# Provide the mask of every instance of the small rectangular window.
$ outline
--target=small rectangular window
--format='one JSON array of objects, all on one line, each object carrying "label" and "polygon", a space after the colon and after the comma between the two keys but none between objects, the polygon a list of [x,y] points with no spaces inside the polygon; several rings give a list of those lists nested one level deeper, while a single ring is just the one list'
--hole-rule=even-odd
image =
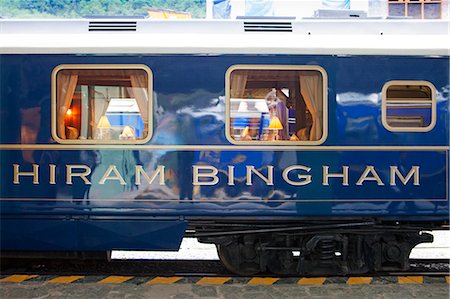
[{"label": "small rectangular window", "polygon": [[382,92],[382,115],[383,125],[389,130],[395,132],[423,132],[430,131],[434,126],[436,122],[436,113],[435,88],[430,82],[422,81],[390,81],[384,85]]},{"label": "small rectangular window", "polygon": [[151,135],[151,70],[144,66],[138,66],[82,65],[64,65],[56,68],[53,73],[53,137],[61,143],[143,143],[150,139]]},{"label": "small rectangular window", "polygon": [[238,65],[230,68],[227,72],[226,84],[227,100],[227,137],[230,142],[236,144],[284,144],[288,145],[297,144],[320,144],[326,139],[327,131],[327,104],[326,73],[322,68],[314,66],[272,66]]}]

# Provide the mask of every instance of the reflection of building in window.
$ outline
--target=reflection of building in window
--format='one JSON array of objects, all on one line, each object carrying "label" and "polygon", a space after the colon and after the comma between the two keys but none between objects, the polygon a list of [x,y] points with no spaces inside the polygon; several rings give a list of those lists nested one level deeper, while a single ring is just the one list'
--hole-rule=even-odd
[{"label": "reflection of building in window", "polygon": [[149,120],[149,99],[148,95],[149,81],[148,73],[144,70],[138,69],[63,69],[57,72],[56,81],[56,131],[57,137],[63,140],[71,139],[86,140],[142,140],[148,136]]},{"label": "reflection of building in window", "polygon": [[442,16],[442,0],[388,0],[388,12],[389,16],[396,17],[406,17],[418,19],[440,19]]},{"label": "reflection of building in window", "polygon": [[190,13],[189,12],[172,10],[168,9],[154,8],[149,8],[148,10],[147,8],[148,16],[152,19],[191,19],[192,17]]},{"label": "reflection of building in window", "polygon": [[391,131],[399,131],[418,132],[429,131],[434,127],[436,115],[435,109],[436,107],[434,88],[430,82],[416,81],[392,81],[387,83],[383,89],[383,109],[382,113],[384,126]]},{"label": "reflection of building in window", "polygon": [[323,135],[323,103],[324,103],[322,74],[317,70],[267,69],[236,69],[231,72],[229,80],[229,137],[235,141],[264,141],[268,142],[285,141],[319,141]]}]

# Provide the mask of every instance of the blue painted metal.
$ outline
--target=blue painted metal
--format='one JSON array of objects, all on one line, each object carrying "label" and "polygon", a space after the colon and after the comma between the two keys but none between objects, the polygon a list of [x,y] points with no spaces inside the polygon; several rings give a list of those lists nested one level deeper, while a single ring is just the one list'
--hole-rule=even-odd
[{"label": "blue painted metal", "polygon": [[[185,217],[205,217],[230,216],[283,218],[326,217],[374,217],[386,219],[407,219],[420,221],[447,220],[449,212],[448,195],[449,173],[448,150],[422,151],[347,151],[280,151],[271,146],[267,151],[204,150],[192,151],[160,150],[107,150],[1,150],[0,188],[2,223],[2,248],[25,249],[27,240],[30,248],[54,248],[94,250],[111,248],[160,249],[173,249],[183,234],[185,222],[176,220]],[[325,146],[449,146],[449,57],[345,56],[229,55],[206,56],[200,55],[109,56],[93,55],[0,55],[0,144],[34,143],[51,145],[50,102],[51,72],[59,64],[144,64],[152,69],[157,100],[154,104],[154,135],[147,145],[230,145],[225,136],[225,71],[234,64],[316,65],[323,67],[328,75],[328,109],[329,131]],[[434,84],[438,90],[437,122],[432,131],[425,133],[389,132],[381,123],[380,93],[384,84],[391,80],[425,80]],[[225,175],[220,171],[218,186],[192,187],[192,165],[208,164],[226,172],[228,165],[236,165],[236,186],[228,186]],[[135,185],[134,165],[141,165],[150,172],[158,165],[166,166],[166,185]],[[420,166],[421,186],[413,186],[412,179],[405,185],[390,186],[389,166],[397,166],[405,176],[414,164]],[[92,168],[90,187],[75,177],[73,185],[65,185],[65,164],[84,164]],[[253,165],[265,174],[267,165],[274,166],[274,186],[267,186],[256,176],[252,187],[245,184],[245,165]],[[292,171],[289,179],[297,180],[296,174],[312,175],[312,184],[297,187],[287,184],[282,178],[282,170],[291,165],[304,165],[311,168],[310,173]],[[13,164],[19,164],[22,171],[31,171],[33,162],[40,165],[40,184],[34,185],[29,177],[22,177],[19,185],[13,184]],[[342,172],[342,165],[349,165],[349,186],[343,186],[340,178],[331,178],[329,187],[322,184],[322,165],[328,165],[331,173]],[[97,183],[110,164],[116,165],[127,183],[124,187],[117,182]],[[374,166],[384,185],[379,187],[375,182],[366,182],[361,186],[355,185],[367,165]],[[58,165],[57,185],[48,182],[48,164]],[[126,236],[123,232],[136,230],[146,239]],[[168,233],[163,217],[170,217],[169,224],[174,233]],[[68,238],[61,230],[79,234],[77,239]],[[40,240],[33,239],[33,227],[39,230]],[[89,237],[100,238],[99,244],[92,244]],[[107,217],[108,221],[98,221],[97,216]],[[12,237],[18,233],[22,240]],[[56,236],[55,243],[49,241]]]},{"label": "blue painted metal", "polygon": [[0,227],[1,237],[0,242],[2,250],[35,250],[40,251],[44,250],[65,251],[105,251],[113,249],[146,250],[178,250],[187,225],[186,221],[169,220],[163,221],[117,219],[113,220],[97,219],[86,220],[80,219],[25,219],[21,218],[9,219],[2,218]]}]

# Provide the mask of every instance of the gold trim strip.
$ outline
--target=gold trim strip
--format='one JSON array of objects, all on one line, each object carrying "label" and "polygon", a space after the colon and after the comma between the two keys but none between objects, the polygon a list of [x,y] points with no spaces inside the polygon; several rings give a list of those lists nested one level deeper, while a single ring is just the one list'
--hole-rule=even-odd
[{"label": "gold trim strip", "polygon": [[[304,203],[327,202],[391,202],[395,201],[404,202],[436,202],[447,201],[447,198],[439,199],[366,199],[319,199],[315,200],[311,199],[299,200],[263,200],[265,199],[255,200],[250,199],[242,200],[223,200],[201,199],[188,200],[170,199],[134,199],[130,200],[116,199],[108,199],[89,199],[89,202],[93,203],[94,202],[127,202],[131,203],[150,202],[161,202],[184,203],[218,203],[241,202],[271,203],[273,202],[278,203],[290,202],[295,203]],[[0,198],[0,201],[50,201],[73,202],[84,202],[80,199],[60,199],[38,198]]]},{"label": "gold trim strip", "polygon": [[88,149],[97,150],[156,150],[175,150],[198,151],[203,151],[207,150],[214,151],[226,150],[233,151],[249,150],[280,151],[292,150],[293,151],[446,151],[450,150],[450,146],[297,146],[275,146],[251,145],[247,146],[233,145],[129,145],[83,144],[73,144],[69,145],[63,144],[0,144],[0,150],[84,150]]}]

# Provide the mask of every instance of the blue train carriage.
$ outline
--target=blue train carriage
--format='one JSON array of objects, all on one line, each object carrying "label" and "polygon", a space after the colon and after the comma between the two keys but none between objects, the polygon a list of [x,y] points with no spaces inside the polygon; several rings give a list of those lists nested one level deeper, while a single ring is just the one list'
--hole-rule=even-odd
[{"label": "blue train carriage", "polygon": [[221,260],[230,271],[245,275],[258,273],[347,274],[408,269],[410,251],[416,244],[433,241],[428,231],[449,228],[449,67],[448,22],[401,20],[264,20],[208,21],[87,20],[0,20],[1,206],[1,253],[3,258],[35,256],[88,258],[108,255],[111,250],[177,250],[183,237],[197,237],[201,242],[216,243]]}]

